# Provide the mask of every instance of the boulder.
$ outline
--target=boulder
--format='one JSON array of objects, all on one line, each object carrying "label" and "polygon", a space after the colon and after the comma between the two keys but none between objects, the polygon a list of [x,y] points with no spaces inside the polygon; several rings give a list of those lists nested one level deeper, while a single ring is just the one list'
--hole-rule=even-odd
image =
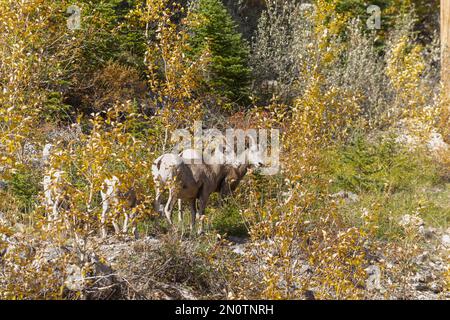
[{"label": "boulder", "polygon": [[427,143],[427,148],[432,152],[434,152],[445,151],[449,149],[449,145],[445,142],[441,134],[434,132],[430,135],[430,138]]},{"label": "boulder", "polygon": [[411,215],[407,214],[403,216],[402,216],[399,222],[400,225],[406,228],[409,227],[416,227],[418,228],[425,225],[422,219],[416,215]]},{"label": "boulder", "polygon": [[345,202],[350,203],[358,202],[359,200],[359,196],[356,194],[352,192],[348,191],[338,191],[340,192],[331,195],[332,198],[340,198],[345,200]]},{"label": "boulder", "polygon": [[112,268],[101,261],[96,255],[92,253],[88,257],[88,262],[86,262],[81,266],[77,264],[71,264],[66,267],[66,275],[64,281],[66,292],[66,296],[70,296],[77,293],[80,294],[83,299],[92,300],[119,299],[123,298],[125,283],[120,279]]},{"label": "boulder", "polygon": [[382,291],[383,287],[381,285],[381,271],[379,267],[375,265],[371,265],[365,269],[366,273],[367,273],[368,277],[366,281],[366,287],[368,291]]},{"label": "boulder", "polygon": [[442,245],[447,248],[450,248],[450,235],[448,234],[444,234],[441,239]]}]

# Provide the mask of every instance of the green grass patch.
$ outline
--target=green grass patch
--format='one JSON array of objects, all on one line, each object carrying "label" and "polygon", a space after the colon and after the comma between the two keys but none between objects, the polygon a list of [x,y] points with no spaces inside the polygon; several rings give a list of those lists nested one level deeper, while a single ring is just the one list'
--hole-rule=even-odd
[{"label": "green grass patch", "polygon": [[231,203],[231,201],[225,201],[222,206],[218,206],[211,209],[210,212],[212,218],[211,221],[211,226],[213,230],[222,235],[234,236],[241,237],[246,237],[248,234],[248,230],[244,220],[240,212],[239,208],[237,204]]},{"label": "green grass patch", "polygon": [[436,166],[431,159],[427,158],[424,150],[410,151],[406,148],[396,143],[393,137],[384,138],[371,143],[361,136],[356,136],[348,145],[328,150],[324,156],[324,163],[325,171],[332,182],[332,189],[335,191],[345,190],[357,193],[366,192],[395,192],[412,190],[421,185],[427,185],[439,183],[439,178]]},{"label": "green grass patch", "polygon": [[450,184],[439,176],[439,169],[435,162],[429,157],[424,149],[409,150],[398,144],[390,137],[370,142],[362,137],[357,137],[347,145],[328,150],[324,155],[322,165],[327,179],[331,182],[329,192],[350,191],[358,194],[358,202],[342,201],[339,206],[339,211],[349,225],[362,225],[362,213],[366,210],[377,213],[378,238],[390,240],[397,239],[403,235],[403,229],[398,222],[402,216],[416,214],[425,222],[426,226],[448,229],[450,218]]}]

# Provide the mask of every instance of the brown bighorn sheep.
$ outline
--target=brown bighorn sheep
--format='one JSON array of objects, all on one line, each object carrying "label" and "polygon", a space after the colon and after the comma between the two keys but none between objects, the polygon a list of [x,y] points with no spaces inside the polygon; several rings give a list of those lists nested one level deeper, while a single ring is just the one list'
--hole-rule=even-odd
[{"label": "brown bighorn sheep", "polygon": [[[160,207],[160,200],[161,194],[160,187],[167,186],[169,190],[169,197],[164,210],[167,219],[172,225],[172,209],[177,199],[182,200],[186,200],[190,203],[191,213],[191,231],[195,228],[196,219],[200,219],[200,225],[198,233],[203,233],[203,223],[204,211],[207,205],[210,195],[215,192],[220,192],[224,195],[228,194],[235,189],[247,172],[249,168],[253,166],[258,167],[263,163],[263,153],[254,145],[238,156],[237,160],[230,164],[226,163],[220,164],[197,164],[193,163],[192,158],[200,156],[197,151],[190,149],[182,153],[182,157],[172,154],[166,154],[157,159],[152,167],[152,171],[156,187],[156,198],[155,205],[158,210]],[[199,202],[198,210],[196,204],[197,198]]]},{"label": "brown bighorn sheep", "polygon": [[191,229],[194,228],[196,212],[196,201],[206,179],[202,171],[198,170],[193,170],[183,162],[182,158],[174,154],[165,154],[154,161],[152,168],[152,173],[154,180],[156,193],[155,204],[155,209],[161,212],[161,189],[167,187],[169,191],[169,195],[168,200],[163,210],[169,224],[172,224],[172,212],[176,199],[187,201],[190,203],[192,217],[191,222]]}]

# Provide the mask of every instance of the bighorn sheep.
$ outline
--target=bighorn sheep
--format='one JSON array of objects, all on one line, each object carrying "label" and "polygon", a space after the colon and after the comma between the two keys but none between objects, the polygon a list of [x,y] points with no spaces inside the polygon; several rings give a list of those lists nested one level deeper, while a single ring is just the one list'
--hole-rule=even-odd
[{"label": "bighorn sheep", "polygon": [[[190,203],[191,213],[191,231],[195,228],[196,219],[200,219],[200,225],[198,233],[203,233],[203,223],[204,211],[207,205],[210,195],[215,192],[219,192],[224,195],[228,194],[236,188],[251,166],[259,167],[263,161],[262,152],[254,145],[237,157],[237,161],[231,163],[213,164],[197,164],[192,160],[199,157],[200,153],[193,149],[189,149],[183,152],[180,156],[172,154],[166,154],[158,158],[154,163],[152,170],[156,188],[156,195],[155,206],[158,211],[160,207],[161,187],[166,186],[169,190],[169,197],[163,212],[171,225],[172,223],[172,210],[176,200],[186,200]],[[200,202],[197,210],[196,202],[197,198]],[[225,161],[226,159],[229,155],[225,154]]]},{"label": "bighorn sheep", "polygon": [[[60,170],[48,170],[53,144],[45,144],[42,154],[42,162],[43,166],[47,171],[43,178],[44,200],[44,205],[48,214],[48,221],[58,220],[60,208],[64,205],[64,200],[63,189],[59,185],[62,181],[64,172]],[[100,192],[102,200],[102,211],[100,220],[101,224],[101,236],[107,237],[107,228],[106,226],[108,214],[113,206],[118,206],[120,200],[124,199],[127,209],[135,207],[138,203],[135,190],[132,188],[125,192],[119,192],[120,181],[115,175],[110,179],[104,179],[103,188]],[[124,208],[124,222],[122,228],[123,233],[128,232],[129,223],[132,218]],[[121,229],[117,221],[117,217],[112,217],[112,223],[116,233],[120,233]],[[135,233],[135,227],[131,231]]]},{"label": "bighorn sheep", "polygon": [[[155,209],[158,211],[164,211],[164,213],[169,223],[172,224],[172,212],[174,204],[177,199],[189,201],[191,207],[191,212],[192,216],[191,223],[191,228],[193,229],[195,221],[196,208],[195,203],[196,200],[205,180],[200,171],[193,171],[183,162],[182,158],[174,154],[164,154],[154,161],[152,168],[152,173],[155,185],[156,194],[155,203]],[[163,187],[168,187],[169,193],[168,201],[162,210],[161,209],[161,192]]]},{"label": "bighorn sheep", "polygon": [[[133,208],[138,205],[138,201],[135,189],[131,188],[126,192],[121,192],[119,189],[120,185],[120,181],[115,175],[110,179],[105,179],[103,186],[104,190],[100,190],[102,201],[101,228],[101,233],[104,238],[107,236],[107,229],[106,225],[107,217],[112,207],[118,207],[120,200],[125,200],[126,208],[123,208],[124,221],[122,227],[122,232],[125,233],[128,231],[130,219],[134,218],[126,211]],[[120,233],[121,229],[119,225],[115,216],[112,216],[112,223],[116,234]],[[136,227],[133,227],[131,231],[136,236]]]}]

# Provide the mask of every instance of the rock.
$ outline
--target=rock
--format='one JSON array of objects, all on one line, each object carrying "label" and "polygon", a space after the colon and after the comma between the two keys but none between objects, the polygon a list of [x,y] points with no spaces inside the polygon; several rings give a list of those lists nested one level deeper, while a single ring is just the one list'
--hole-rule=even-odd
[{"label": "rock", "polygon": [[381,285],[381,271],[379,267],[375,265],[371,265],[365,269],[366,273],[367,273],[368,277],[366,281],[366,287],[368,291],[373,291],[375,290],[380,291],[384,289]]},{"label": "rock", "polygon": [[311,290],[305,290],[303,293],[305,300],[316,300],[315,297],[314,292]]},{"label": "rock", "polygon": [[433,152],[445,151],[448,150],[449,146],[444,140],[441,134],[437,133],[438,132],[434,132],[430,135],[430,139],[427,144],[428,149]]},{"label": "rock", "polygon": [[156,298],[160,300],[197,300],[197,298],[188,288],[184,288],[177,285],[171,284],[159,283],[157,284],[158,288],[156,290]]},{"label": "rock", "polygon": [[[7,190],[8,186],[8,183],[6,181],[0,180],[0,190],[4,191]],[[1,169],[0,171],[1,173]]]},{"label": "rock", "polygon": [[403,146],[407,146],[409,150],[412,150],[416,148],[419,143],[417,138],[403,133],[404,134],[399,134],[395,140],[396,143],[401,145]]},{"label": "rock", "polygon": [[299,273],[303,275],[304,274],[308,274],[306,273],[311,274],[312,272],[312,270],[309,264],[306,263],[304,264],[300,267]]},{"label": "rock", "polygon": [[439,285],[441,284],[436,283],[432,283],[430,287],[430,289],[433,293],[438,294],[443,292],[444,290],[443,286]]},{"label": "rock", "polygon": [[76,265],[69,265],[67,268],[66,272],[67,274],[66,278],[64,282],[65,287],[70,291],[79,292],[83,291],[85,284],[84,278],[80,267]]},{"label": "rock", "polygon": [[430,289],[428,285],[424,283],[419,283],[415,285],[415,289],[419,291],[429,291]]},{"label": "rock", "polygon": [[450,235],[446,234],[445,233],[442,237],[441,241],[444,247],[449,248],[450,248]]},{"label": "rock", "polygon": [[7,225],[8,223],[8,222],[5,217],[4,213],[0,212],[0,225]]},{"label": "rock", "polygon": [[239,255],[243,255],[245,254],[245,250],[244,250],[243,246],[238,244],[239,245],[236,245],[232,246],[232,252],[233,252]]},{"label": "rock", "polygon": [[68,266],[66,270],[66,276],[64,282],[65,287],[69,293],[72,292],[81,293],[83,298],[90,300],[119,299],[123,296],[124,283],[117,276],[114,270],[103,262],[93,253],[89,255],[89,261],[84,264],[83,267],[73,264]]},{"label": "rock", "polygon": [[423,226],[420,226],[419,228],[419,232],[423,235],[425,239],[430,240],[435,238],[437,233],[435,228],[429,227],[427,228]]},{"label": "rock", "polygon": [[433,280],[433,276],[430,271],[427,271],[423,273],[418,275],[417,279],[419,283],[428,283],[432,281]]},{"label": "rock", "polygon": [[43,259],[48,262],[54,261],[64,256],[67,251],[60,247],[52,245],[48,245],[38,252],[38,253],[41,257]]},{"label": "rock", "polygon": [[360,201],[358,195],[352,192],[346,191],[341,191],[337,193],[331,195],[332,198],[340,198],[344,199],[347,203],[352,203]]},{"label": "rock", "polygon": [[422,264],[426,262],[426,261],[429,260],[429,256],[430,257],[429,253],[425,251],[426,252],[424,252],[416,257],[416,261],[417,263]]},{"label": "rock", "polygon": [[19,258],[24,260],[31,259],[35,252],[34,248],[28,245],[21,245],[15,242],[11,242],[7,247],[5,252],[3,253],[6,255],[15,256]]},{"label": "rock", "polygon": [[246,244],[244,243],[248,242],[248,238],[244,237],[230,236],[228,236],[228,240],[231,242],[235,243],[236,244]]},{"label": "rock", "polygon": [[411,215],[407,214],[403,216],[402,216],[399,222],[400,225],[406,228],[409,227],[415,227],[419,228],[419,227],[424,225],[424,223],[422,219],[416,215]]},{"label": "rock", "polygon": [[47,268],[50,264],[51,265],[57,266],[60,261],[62,266],[63,260],[65,256],[68,251],[61,247],[51,244],[43,244],[42,248],[37,246],[32,265],[37,271],[43,268]]}]

